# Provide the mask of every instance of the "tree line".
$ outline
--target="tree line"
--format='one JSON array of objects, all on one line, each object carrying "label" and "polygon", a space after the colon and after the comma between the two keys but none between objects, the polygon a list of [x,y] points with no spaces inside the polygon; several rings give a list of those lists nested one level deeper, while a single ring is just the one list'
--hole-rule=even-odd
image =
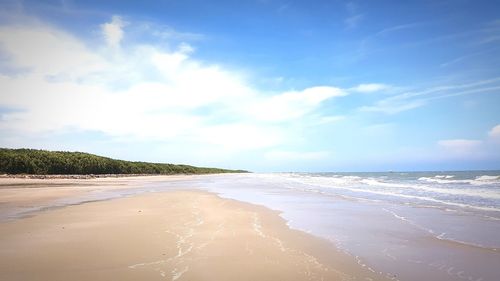
[{"label": "tree line", "polygon": [[52,151],[29,149],[12,149],[0,148],[0,174],[24,174],[47,175],[67,175],[108,174],[160,174],[164,175],[179,174],[200,174],[223,173],[230,173],[247,172],[243,170],[232,170],[216,168],[198,167],[188,165],[160,163],[136,162],[119,160],[81,152]]}]

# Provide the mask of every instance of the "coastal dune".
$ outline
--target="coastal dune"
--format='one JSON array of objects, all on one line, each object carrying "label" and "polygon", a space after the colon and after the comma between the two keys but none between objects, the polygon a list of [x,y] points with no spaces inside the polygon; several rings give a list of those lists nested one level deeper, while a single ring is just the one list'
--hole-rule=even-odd
[{"label": "coastal dune", "polygon": [[131,197],[70,206],[36,213],[32,216],[0,223],[0,280],[7,280],[384,280],[382,277],[357,264],[356,260],[337,249],[329,242],[289,228],[277,212],[258,206],[218,197],[214,194],[200,191],[173,191],[169,192],[143,194]]}]

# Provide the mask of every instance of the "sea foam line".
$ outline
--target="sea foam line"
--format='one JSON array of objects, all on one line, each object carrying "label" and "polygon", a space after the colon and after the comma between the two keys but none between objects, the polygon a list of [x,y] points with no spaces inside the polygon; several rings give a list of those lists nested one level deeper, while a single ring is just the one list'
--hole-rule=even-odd
[{"label": "sea foam line", "polygon": [[482,189],[459,189],[443,188],[431,187],[423,185],[412,184],[392,183],[381,182],[373,179],[365,179],[360,182],[370,185],[375,186],[382,186],[399,188],[403,187],[417,190],[421,190],[438,193],[446,195],[461,195],[475,197],[480,197],[486,199],[500,199],[500,192],[492,190]]},{"label": "sea foam line", "polygon": [[433,237],[439,240],[451,242],[467,246],[479,248],[490,251],[494,251],[496,252],[499,250],[496,248],[488,247],[480,244],[469,242],[464,241],[447,237],[446,238],[447,233],[443,232],[437,235],[435,234],[437,233],[430,229],[428,229],[410,220],[403,216],[398,215],[398,214],[391,210],[384,208],[381,209],[389,213],[394,216],[394,217],[411,225],[430,234]]},{"label": "sea foam line", "polygon": [[470,208],[484,211],[488,211],[499,212],[500,210],[499,208],[491,207],[476,206],[472,205],[452,202],[437,199],[429,197],[410,195],[380,191],[371,190],[355,188],[343,186],[335,186],[318,183],[301,182],[301,183],[310,185],[323,187],[333,189],[342,189],[362,193],[366,193],[396,197],[411,199],[416,199],[424,201],[428,201],[442,204],[464,208]]}]

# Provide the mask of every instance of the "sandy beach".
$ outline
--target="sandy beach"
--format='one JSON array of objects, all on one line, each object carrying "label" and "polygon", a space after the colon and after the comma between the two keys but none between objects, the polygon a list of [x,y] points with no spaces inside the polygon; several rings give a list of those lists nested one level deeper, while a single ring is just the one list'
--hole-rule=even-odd
[{"label": "sandy beach", "polygon": [[[0,280],[381,280],[380,276],[359,265],[354,258],[338,250],[331,243],[300,231],[291,230],[277,212],[263,207],[228,199],[223,199],[214,194],[202,191],[173,191],[169,192],[148,193],[124,198],[74,205],[32,213],[29,217],[18,218],[0,223]],[[86,181],[72,181],[73,186],[65,186],[70,182],[64,180],[32,181],[33,187],[8,186],[5,182],[0,192],[2,211],[18,205],[36,204],[36,200],[48,201],[100,188],[130,187],[152,178],[143,178],[134,180],[110,179]]]}]

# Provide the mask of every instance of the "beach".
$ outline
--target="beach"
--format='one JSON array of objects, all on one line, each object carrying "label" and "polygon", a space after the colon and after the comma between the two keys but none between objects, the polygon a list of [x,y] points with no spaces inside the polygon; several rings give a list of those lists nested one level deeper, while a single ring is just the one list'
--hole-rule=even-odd
[{"label": "beach", "polygon": [[[2,179],[0,193],[2,211],[17,210],[0,222],[0,280],[387,280],[359,264],[357,260],[336,248],[332,243],[301,231],[291,229],[278,212],[264,207],[222,198],[213,193],[199,190],[173,190],[157,192],[140,192],[124,196],[93,198],[96,200],[84,200],[93,193],[102,195],[111,190],[137,190],[151,183],[193,178],[185,177],[144,177],[128,179],[68,180],[52,180]],[[205,180],[214,178],[198,176]]]},{"label": "beach", "polygon": [[469,172],[353,173],[228,174],[92,178],[85,179],[63,178],[44,179],[0,178],[0,280],[107,280],[112,279],[147,280],[151,279],[170,280],[397,280],[405,281],[436,280],[496,281],[499,274],[500,254],[500,178],[498,170]]}]

